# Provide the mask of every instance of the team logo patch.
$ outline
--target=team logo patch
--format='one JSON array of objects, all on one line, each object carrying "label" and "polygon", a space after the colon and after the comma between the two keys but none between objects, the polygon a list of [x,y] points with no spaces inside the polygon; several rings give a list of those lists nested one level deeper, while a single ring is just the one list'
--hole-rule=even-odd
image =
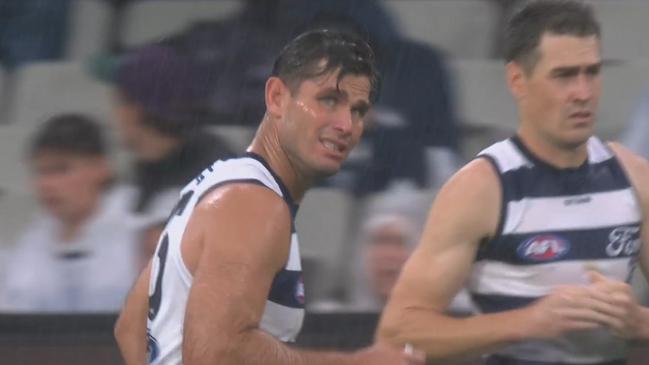
[{"label": "team logo patch", "polygon": [[297,302],[303,305],[305,304],[305,292],[303,278],[304,277],[300,276],[297,282],[295,287],[295,291],[294,295]]},{"label": "team logo patch", "polygon": [[570,243],[565,239],[556,235],[548,234],[534,236],[520,244],[517,250],[519,257],[529,260],[539,262],[556,260],[566,255],[570,250]]}]

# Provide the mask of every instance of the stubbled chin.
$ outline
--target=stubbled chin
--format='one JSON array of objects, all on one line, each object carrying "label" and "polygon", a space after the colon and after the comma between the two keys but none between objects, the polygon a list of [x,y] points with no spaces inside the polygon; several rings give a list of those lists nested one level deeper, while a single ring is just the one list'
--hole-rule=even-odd
[{"label": "stubbled chin", "polygon": [[580,132],[572,133],[561,141],[565,148],[570,149],[576,148],[586,143],[592,135],[592,131],[586,132],[587,131]]}]

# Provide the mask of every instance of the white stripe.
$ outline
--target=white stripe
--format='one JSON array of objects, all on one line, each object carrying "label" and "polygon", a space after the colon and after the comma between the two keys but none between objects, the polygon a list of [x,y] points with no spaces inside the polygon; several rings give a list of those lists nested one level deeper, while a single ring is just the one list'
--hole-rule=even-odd
[{"label": "white stripe", "polygon": [[511,140],[507,139],[494,144],[480,152],[478,155],[487,155],[492,157],[496,162],[501,173],[503,173],[520,168],[524,166],[529,167],[533,166],[531,162],[523,155]]},{"label": "white stripe", "polygon": [[601,140],[593,136],[588,141],[587,146],[589,162],[592,163],[597,163],[605,161],[613,157],[613,155],[611,152]]},{"label": "white stripe", "polygon": [[627,189],[583,195],[591,198],[590,202],[570,205],[565,205],[566,199],[573,199],[577,196],[544,197],[540,198],[525,198],[519,201],[512,201],[507,204],[506,220],[503,230],[503,234],[536,232],[550,230],[554,231],[597,228],[636,223],[640,220],[640,211],[631,188]]},{"label": "white stripe", "polygon": [[301,271],[301,262],[299,248],[298,238],[296,233],[292,233],[291,238],[291,244],[289,256],[288,261],[286,267],[287,270],[297,271]]},{"label": "white stripe", "polygon": [[267,300],[265,308],[260,324],[260,328],[281,341],[288,342],[294,341],[301,328],[304,316],[304,309],[287,307]]},{"label": "white stripe", "polygon": [[474,266],[469,278],[468,288],[473,293],[512,296],[537,297],[546,295],[554,288],[560,285],[589,285],[587,271],[595,268],[606,276],[624,282],[629,272],[630,257],[623,258],[582,261],[574,260],[532,265],[516,265],[495,261],[485,260],[477,262]]}]

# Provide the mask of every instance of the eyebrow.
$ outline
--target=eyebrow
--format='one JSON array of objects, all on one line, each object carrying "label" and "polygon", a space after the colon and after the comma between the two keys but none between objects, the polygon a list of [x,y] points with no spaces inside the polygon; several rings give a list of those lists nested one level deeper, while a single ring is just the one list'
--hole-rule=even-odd
[{"label": "eyebrow", "polygon": [[344,98],[348,98],[349,96],[347,92],[336,87],[329,87],[327,88],[322,90],[318,92],[318,95],[333,94],[339,95],[340,96]]},{"label": "eyebrow", "polygon": [[[346,91],[336,87],[329,87],[325,89],[324,89],[317,93],[317,96],[323,96],[329,94],[334,94],[343,98],[347,101],[349,99],[349,95]],[[357,107],[364,107],[369,108],[371,104],[370,104],[368,100],[361,99],[352,106]]]},{"label": "eyebrow", "polygon": [[580,71],[588,73],[590,72],[599,71],[602,66],[602,62],[592,64],[577,66],[572,66],[558,67],[551,70],[550,73],[553,76],[560,76],[564,75],[571,76],[577,75]]}]

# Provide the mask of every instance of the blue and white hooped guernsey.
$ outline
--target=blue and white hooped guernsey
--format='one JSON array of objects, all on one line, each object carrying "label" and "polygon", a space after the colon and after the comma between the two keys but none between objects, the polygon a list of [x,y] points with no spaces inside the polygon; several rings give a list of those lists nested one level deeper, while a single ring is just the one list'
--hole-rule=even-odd
[{"label": "blue and white hooped guernsey", "polygon": [[[255,154],[249,153],[244,157],[215,162],[205,170],[182,190],[179,202],[171,213],[156,249],[152,266],[149,290],[149,309],[147,329],[148,337],[149,363],[153,365],[182,365],[182,345],[185,310],[189,292],[193,279],[182,258],[180,245],[188,221],[194,208],[201,198],[214,189],[226,184],[241,183],[259,184],[272,190],[285,200],[291,211],[291,234],[290,251],[284,268],[276,274],[269,293],[261,322],[260,328],[281,341],[289,342],[294,341],[301,328],[304,315],[304,290],[297,233],[295,229],[295,218],[298,207],[293,200],[288,190],[263,158]],[[255,222],[250,222],[252,230]]]},{"label": "blue and white hooped guernsey", "polygon": [[[540,160],[529,151],[518,137],[513,137],[486,148],[477,155],[491,162],[498,172],[501,181],[503,197],[500,221],[496,237],[481,246],[469,279],[469,289],[476,303],[483,313],[490,313],[519,308],[530,304],[560,285],[585,285],[589,283],[586,272],[595,269],[614,279],[628,282],[635,267],[641,243],[640,238],[641,211],[635,192],[615,155],[604,143],[595,137],[588,140],[588,161],[578,168],[558,169]],[[488,365],[550,365],[577,364],[619,365],[625,364],[626,346],[623,341],[612,336],[607,329],[577,332],[551,340],[522,342],[499,351],[489,360]]]}]

